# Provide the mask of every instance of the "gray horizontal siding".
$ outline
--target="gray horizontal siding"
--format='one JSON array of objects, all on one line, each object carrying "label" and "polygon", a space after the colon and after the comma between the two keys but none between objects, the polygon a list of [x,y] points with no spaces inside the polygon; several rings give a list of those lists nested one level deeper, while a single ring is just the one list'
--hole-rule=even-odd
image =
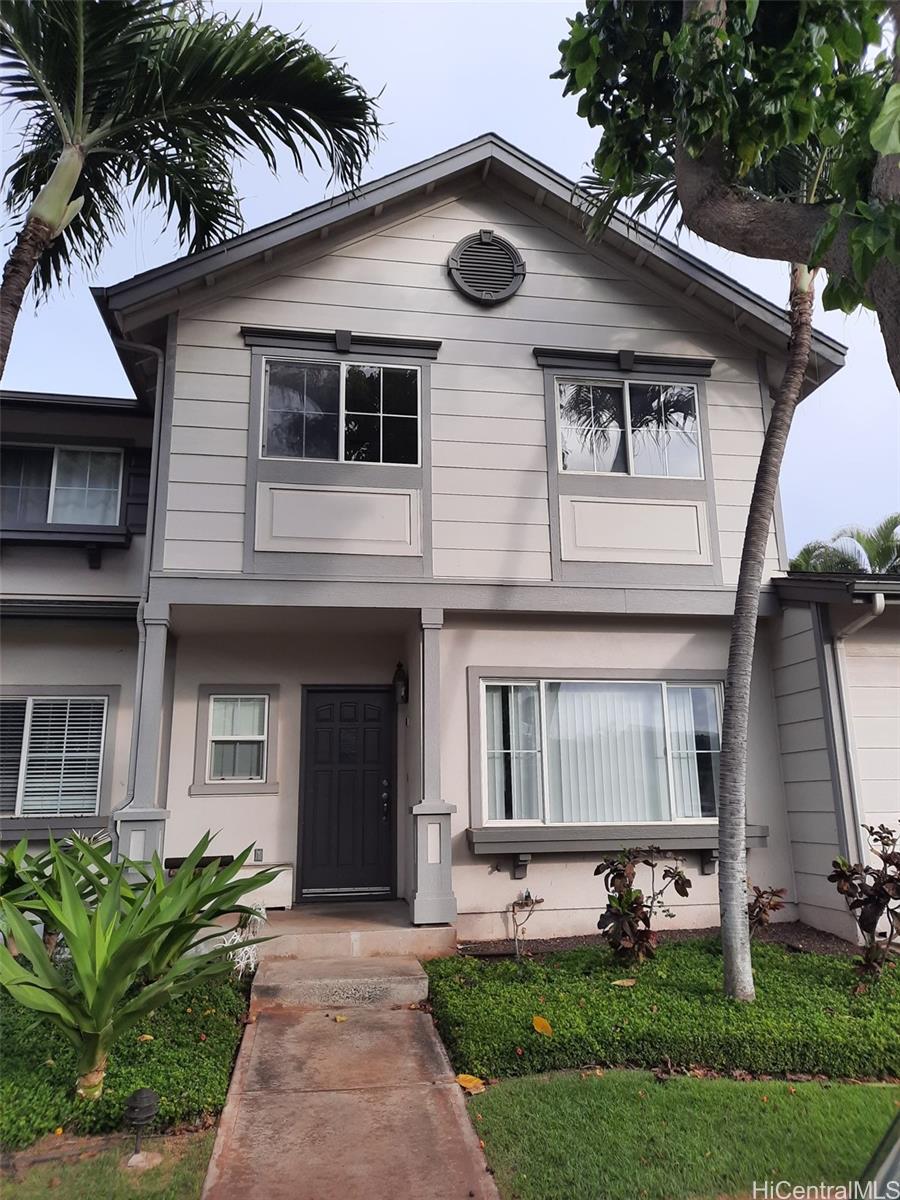
[{"label": "gray horizontal siding", "polygon": [[841,852],[835,804],[836,789],[829,753],[824,701],[822,696],[812,615],[808,605],[787,608],[780,621],[775,648],[773,679],[791,852],[798,898],[803,918],[830,929],[843,920],[844,902],[826,878],[834,858]]},{"label": "gray horizontal siding", "polygon": [[[414,211],[412,201],[404,214],[311,255],[308,248],[282,255],[266,278],[259,267],[215,288],[209,299],[184,312],[179,319],[172,436],[169,540],[178,547],[166,556],[166,566],[187,562],[191,545],[203,548],[196,561],[213,562],[217,543],[228,570],[235,569],[235,519],[243,502],[249,430],[250,355],[239,332],[242,325],[438,338],[443,345],[431,368],[432,462],[434,573],[441,578],[550,579],[550,528],[543,376],[531,353],[534,344],[640,350],[712,357],[716,360],[707,388],[710,444],[722,517],[719,524],[725,582],[734,577],[763,428],[755,352],[674,296],[649,288],[635,269],[610,254],[585,252],[577,228],[562,228],[542,211],[485,187],[457,197],[420,201],[429,211]],[[487,226],[510,238],[527,258],[527,274],[521,290],[509,303],[490,311],[471,304],[452,287],[445,272],[448,251],[472,229]],[[770,566],[778,559],[771,541]]]}]

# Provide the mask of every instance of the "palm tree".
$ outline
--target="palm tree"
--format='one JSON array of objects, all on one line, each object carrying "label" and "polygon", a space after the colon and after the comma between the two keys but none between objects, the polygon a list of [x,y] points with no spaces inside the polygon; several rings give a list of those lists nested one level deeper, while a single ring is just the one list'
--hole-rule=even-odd
[{"label": "palm tree", "polygon": [[882,574],[900,574],[900,513],[891,513],[873,528],[847,527],[837,532],[829,542],[811,542],[804,546],[790,562],[790,570],[801,572],[844,572]]},{"label": "palm tree", "polygon": [[22,108],[28,117],[17,159],[5,171],[7,210],[24,221],[5,267],[0,292],[0,376],[5,366],[14,325],[30,280],[44,290],[66,277],[74,262],[93,269],[113,236],[123,230],[123,200],[148,202],[176,219],[179,237],[193,253],[241,232],[242,222],[233,173],[235,161],[255,149],[274,172],[278,144],[286,148],[299,171],[308,158],[328,164],[339,184],[353,187],[380,134],[374,101],[345,69],[294,35],[257,22],[204,12],[199,5],[160,0],[6,0],[0,15],[0,62],[8,101]]}]

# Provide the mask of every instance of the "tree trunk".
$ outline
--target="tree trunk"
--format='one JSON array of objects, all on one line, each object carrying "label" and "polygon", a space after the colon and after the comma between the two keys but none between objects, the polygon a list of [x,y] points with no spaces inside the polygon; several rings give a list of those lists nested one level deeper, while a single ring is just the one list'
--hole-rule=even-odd
[{"label": "tree trunk", "polygon": [[794,264],[791,268],[790,309],[791,340],[787,362],[765,436],[750,505],[743,546],[729,650],[723,720],[719,798],[719,892],[726,995],[742,1001],[755,1000],[747,907],[746,838],[746,771],[751,679],[762,577],[781,464],[794,412],[799,402],[809,360],[812,335],[813,275],[804,265]]},{"label": "tree trunk", "polygon": [[27,221],[17,238],[11,254],[4,268],[0,293],[0,379],[4,373],[14,327],[28,286],[37,263],[52,239],[53,231],[49,224],[32,215]]},{"label": "tree trunk", "polygon": [[91,1101],[97,1101],[102,1095],[107,1066],[108,1055],[103,1051],[98,1036],[88,1035],[78,1059],[77,1070],[76,1093],[80,1098]]}]

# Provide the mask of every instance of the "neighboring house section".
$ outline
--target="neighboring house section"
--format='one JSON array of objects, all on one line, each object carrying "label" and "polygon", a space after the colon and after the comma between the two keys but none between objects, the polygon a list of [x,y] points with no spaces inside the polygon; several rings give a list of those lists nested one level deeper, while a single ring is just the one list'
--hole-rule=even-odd
[{"label": "neighboring house section", "polygon": [[900,827],[900,583],[895,576],[792,574],[775,584],[783,603],[779,657],[775,678],[783,767],[798,899],[802,919],[844,935],[853,927],[844,902],[826,878],[836,855],[858,862],[868,860],[867,839],[862,825]]},{"label": "neighboring house section", "polygon": [[5,838],[41,837],[75,828],[87,833],[106,828],[110,809],[125,800],[138,643],[135,616],[143,587],[153,409],[135,400],[6,391],[2,396],[3,442],[0,452],[0,497],[2,501],[3,676],[0,691],[0,805]]},{"label": "neighboring house section", "polygon": [[[491,134],[196,256],[97,292],[98,303],[134,383],[139,409],[154,413],[147,570],[138,579],[138,717],[119,830],[127,853],[181,855],[209,828],[225,853],[255,841],[260,861],[284,865],[288,899],[401,896],[416,924],[456,922],[462,937],[494,937],[506,931],[507,906],[526,885],[545,899],[530,928],[548,934],[591,931],[601,899],[592,872],[600,853],[650,841],[683,856],[695,887],[676,908],[681,924],[716,923],[717,778],[723,684],[741,541],[757,461],[789,331],[783,313],[640,227],[617,219],[600,243],[589,242],[571,184]],[[777,682],[788,669],[773,588],[764,590],[750,737],[747,838],[753,882],[789,888],[788,916],[803,902],[795,857],[809,832],[785,798],[788,722]],[[808,390],[840,368],[843,348],[816,334]],[[787,562],[779,518],[770,537],[766,577],[776,577]],[[10,610],[25,620],[52,571],[48,545],[44,580]],[[100,574],[113,589],[116,558],[104,550]],[[13,684],[31,683],[24,659]]]}]

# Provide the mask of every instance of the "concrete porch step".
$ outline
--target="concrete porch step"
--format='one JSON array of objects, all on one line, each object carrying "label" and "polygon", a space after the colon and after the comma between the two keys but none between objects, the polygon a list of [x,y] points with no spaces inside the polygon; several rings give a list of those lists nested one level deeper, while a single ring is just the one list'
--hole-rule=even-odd
[{"label": "concrete porch step", "polygon": [[390,957],[409,957],[424,959],[455,954],[457,943],[455,926],[412,926],[407,905],[401,901],[388,902],[311,904],[283,912],[270,912],[263,934],[272,939],[259,945],[259,959],[320,959]]},{"label": "concrete porch step", "polygon": [[428,993],[428,978],[419,962],[412,958],[356,958],[265,959],[261,961],[253,983],[252,1003],[255,1010],[272,1007],[335,1008],[340,1007],[410,1005],[424,1000]]}]

